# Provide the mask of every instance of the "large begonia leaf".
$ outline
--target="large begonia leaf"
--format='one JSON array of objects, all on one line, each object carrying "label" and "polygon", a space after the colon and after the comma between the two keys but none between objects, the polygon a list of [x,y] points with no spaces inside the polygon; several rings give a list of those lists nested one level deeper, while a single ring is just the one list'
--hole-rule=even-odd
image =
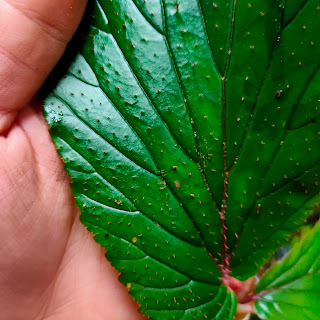
[{"label": "large begonia leaf", "polygon": [[255,304],[258,314],[262,319],[279,320],[313,320],[319,318],[320,310],[319,300],[320,296],[320,223],[319,221],[316,226],[303,237],[300,242],[295,245],[288,256],[281,262],[272,266],[263,276],[257,286],[256,291],[257,300]]},{"label": "large begonia leaf", "polygon": [[301,224],[320,200],[317,174],[320,166],[319,114],[320,58],[320,3],[316,0],[303,1],[265,0],[240,1],[232,0],[92,0],[78,37],[72,63],[67,67],[63,62],[60,66],[65,73],[45,101],[45,115],[50,125],[53,139],[72,179],[72,185],[83,222],[107,252],[107,258],[121,273],[120,280],[130,288],[131,295],[139,302],[142,311],[153,319],[232,319],[236,306],[235,295],[224,285],[231,276],[243,281],[252,276],[270,259],[272,255]]}]

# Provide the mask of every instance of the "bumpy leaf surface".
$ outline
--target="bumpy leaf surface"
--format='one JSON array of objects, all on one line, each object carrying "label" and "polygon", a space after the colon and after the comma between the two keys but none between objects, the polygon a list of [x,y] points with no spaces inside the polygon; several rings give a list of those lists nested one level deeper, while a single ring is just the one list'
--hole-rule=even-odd
[{"label": "bumpy leaf surface", "polygon": [[107,258],[121,273],[121,281],[129,287],[131,295],[141,304],[141,310],[153,319],[232,319],[236,305],[234,295],[220,283],[229,271],[233,277],[244,280],[255,274],[295,229],[301,225],[319,199],[318,177],[320,153],[319,127],[320,44],[319,39],[320,13],[318,0],[301,1],[263,0],[246,1],[226,0],[183,0],[92,0],[77,43],[77,51],[66,73],[46,99],[45,114],[51,128],[51,134],[71,178],[74,193],[82,215],[82,221],[107,251]]},{"label": "bumpy leaf surface", "polygon": [[320,222],[318,222],[316,226],[298,243],[293,248],[289,255],[280,263],[273,266],[263,275],[256,289],[256,293],[260,296],[256,303],[256,308],[259,315],[262,319],[279,320],[289,320],[293,319],[300,320],[319,319],[320,307],[319,301],[320,295]]}]

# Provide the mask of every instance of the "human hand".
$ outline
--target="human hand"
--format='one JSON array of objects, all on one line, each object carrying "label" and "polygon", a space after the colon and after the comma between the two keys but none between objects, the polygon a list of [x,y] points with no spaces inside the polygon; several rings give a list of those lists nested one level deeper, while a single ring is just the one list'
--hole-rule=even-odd
[{"label": "human hand", "polygon": [[117,274],[105,259],[103,250],[93,241],[92,237],[79,222],[78,213],[63,166],[51,141],[46,123],[42,115],[41,104],[31,100],[63,53],[68,42],[77,28],[86,5],[85,0],[0,0],[0,195],[0,320],[66,320],[70,319],[85,320],[133,320],[142,319],[126,291],[117,281]]}]

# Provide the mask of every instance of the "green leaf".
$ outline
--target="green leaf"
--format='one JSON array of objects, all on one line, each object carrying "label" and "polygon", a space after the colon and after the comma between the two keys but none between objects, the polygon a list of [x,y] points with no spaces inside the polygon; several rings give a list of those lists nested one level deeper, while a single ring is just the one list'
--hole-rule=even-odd
[{"label": "green leaf", "polygon": [[273,320],[279,319],[284,320],[289,320],[293,319],[300,320],[315,319],[319,318],[320,308],[319,302],[320,292],[320,221],[319,223],[303,237],[300,242],[295,244],[290,253],[284,260],[277,264],[272,266],[262,277],[255,291],[259,298],[255,304],[259,317]]},{"label": "green leaf", "polygon": [[45,115],[50,125],[53,139],[72,179],[72,187],[85,225],[107,251],[107,258],[121,273],[120,280],[130,288],[130,293],[141,304],[141,310],[155,319],[232,319],[236,306],[235,296],[222,284],[221,277],[227,284],[228,274],[241,280],[251,277],[270,259],[272,255],[302,223],[320,200],[317,174],[320,166],[319,114],[318,110],[320,77],[320,43],[317,39],[320,22],[318,1],[283,1],[256,0],[251,3],[233,0],[190,0],[186,1],[164,0],[92,0],[77,40],[73,45],[72,62],[68,68],[64,60],[59,66],[65,73],[45,100]]}]

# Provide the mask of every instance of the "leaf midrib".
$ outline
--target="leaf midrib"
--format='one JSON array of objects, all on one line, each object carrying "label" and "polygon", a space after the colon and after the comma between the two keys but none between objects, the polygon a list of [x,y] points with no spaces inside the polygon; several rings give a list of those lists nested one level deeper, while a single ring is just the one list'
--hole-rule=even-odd
[{"label": "leaf midrib", "polygon": [[222,268],[221,270],[224,277],[228,277],[231,272],[229,268],[230,262],[230,256],[227,252],[227,240],[226,229],[227,231],[226,222],[226,209],[228,182],[229,172],[227,168],[227,161],[226,138],[226,77],[228,70],[230,62],[232,48],[234,27],[235,13],[236,8],[237,0],[233,0],[233,5],[231,25],[231,29],[229,39],[229,46],[227,56],[227,60],[223,76],[221,77],[222,83],[222,92],[223,104],[222,117],[223,139],[223,152],[224,174],[224,188],[223,193],[222,208],[220,212],[221,225],[222,247]]}]

